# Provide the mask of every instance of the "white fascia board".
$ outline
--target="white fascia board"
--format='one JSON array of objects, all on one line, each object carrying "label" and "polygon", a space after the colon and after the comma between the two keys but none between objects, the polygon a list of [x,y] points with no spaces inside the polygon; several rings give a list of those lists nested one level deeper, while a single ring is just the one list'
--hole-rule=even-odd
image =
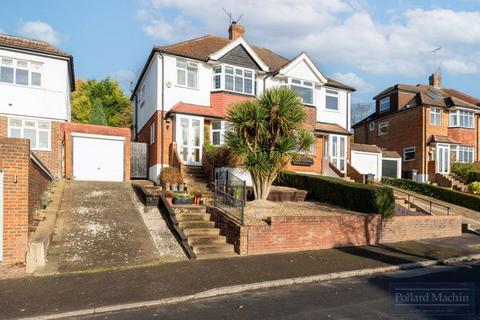
[{"label": "white fascia board", "polygon": [[90,134],[74,132],[71,132],[71,136],[74,137],[81,137],[94,139],[111,140],[125,141],[126,140],[125,137],[119,136],[108,135]]},{"label": "white fascia board", "polygon": [[286,65],[279,70],[279,73],[284,76],[299,63],[304,60],[307,64],[309,66],[322,84],[327,83],[328,80],[326,78],[315,65],[308,55],[304,52],[302,52],[302,53],[292,60]]},{"label": "white fascia board", "polygon": [[221,49],[214,53],[209,56],[210,61],[211,60],[218,60],[222,57],[227,53],[239,45],[242,45],[245,49],[260,67],[262,71],[268,72],[269,68],[257,54],[243,38],[244,37],[240,37],[235,40],[231,42],[227,45]]}]

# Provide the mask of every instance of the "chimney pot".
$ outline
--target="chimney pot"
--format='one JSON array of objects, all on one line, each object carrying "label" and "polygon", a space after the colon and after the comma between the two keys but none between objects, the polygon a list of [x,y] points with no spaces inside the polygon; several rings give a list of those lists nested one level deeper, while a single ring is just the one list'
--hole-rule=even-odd
[{"label": "chimney pot", "polygon": [[239,24],[235,21],[232,21],[232,22],[228,30],[229,34],[229,38],[230,40],[234,40],[244,35],[245,31],[244,27]]},{"label": "chimney pot", "polygon": [[429,85],[434,87],[438,89],[441,88],[441,75],[437,73],[433,73],[435,74],[430,75],[429,80]]}]

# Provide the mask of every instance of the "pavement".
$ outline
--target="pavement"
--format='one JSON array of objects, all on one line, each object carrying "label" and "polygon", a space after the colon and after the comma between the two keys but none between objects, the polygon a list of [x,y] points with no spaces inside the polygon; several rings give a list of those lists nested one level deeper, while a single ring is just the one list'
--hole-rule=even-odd
[{"label": "pavement", "polygon": [[92,308],[164,299],[196,294],[223,287],[246,285],[269,281],[307,277],[351,271],[351,275],[358,275],[357,271],[396,266],[424,261],[480,254],[479,236],[472,234],[465,234],[461,237],[447,238],[436,240],[412,241],[385,245],[341,248],[326,250],[239,257],[226,259],[185,261],[161,264],[155,264],[105,271],[89,271],[41,277],[32,277],[0,281],[0,319],[4,319],[54,314]]},{"label": "pavement", "polygon": [[[294,320],[303,319],[366,319],[468,319],[464,317],[421,315],[404,317],[392,314],[390,308],[390,283],[416,283],[469,282],[475,284],[476,302],[480,304],[480,263],[449,266],[439,266],[426,269],[412,270],[394,273],[389,273],[373,277],[345,279],[293,286],[286,288],[272,288],[251,292],[198,300],[181,304],[137,309],[76,318],[81,319],[98,320],[103,319],[120,320],[135,319],[139,320],[150,319],[175,319],[190,320],[203,319],[214,320],[229,319],[233,320],[238,319],[262,320],[267,319],[290,319]],[[479,307],[477,304],[477,313],[471,319],[479,317]]]},{"label": "pavement", "polygon": [[160,259],[158,251],[131,196],[131,187],[129,183],[69,181],[66,185],[60,210],[54,230],[54,235],[47,256],[47,267],[41,272],[46,273],[68,272],[85,270],[95,268],[108,268],[118,266],[144,263]]}]

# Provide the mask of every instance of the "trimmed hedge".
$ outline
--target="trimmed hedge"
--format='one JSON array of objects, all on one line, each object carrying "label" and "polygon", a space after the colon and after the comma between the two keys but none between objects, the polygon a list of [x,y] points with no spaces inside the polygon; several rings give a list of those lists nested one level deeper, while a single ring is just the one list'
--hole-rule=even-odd
[{"label": "trimmed hedge", "polygon": [[469,184],[473,182],[480,181],[480,167],[479,163],[454,163],[452,166],[451,170],[458,175],[466,180],[467,184]]},{"label": "trimmed hedge", "polygon": [[401,179],[386,178],[382,178],[382,183],[388,185],[394,186],[403,189],[411,191],[460,206],[474,210],[480,211],[480,197],[449,189],[431,185],[424,183],[419,183],[411,180]]},{"label": "trimmed hedge", "polygon": [[322,176],[286,172],[281,174],[278,180],[281,184],[308,191],[308,198],[342,207],[349,210],[365,213],[380,213],[385,219],[393,216],[395,208],[395,203],[393,193],[390,188],[374,186],[349,182],[344,180],[335,178]]}]

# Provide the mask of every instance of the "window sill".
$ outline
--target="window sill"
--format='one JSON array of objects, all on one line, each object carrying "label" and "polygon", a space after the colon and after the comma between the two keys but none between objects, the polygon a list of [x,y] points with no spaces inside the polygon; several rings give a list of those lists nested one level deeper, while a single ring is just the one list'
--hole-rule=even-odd
[{"label": "window sill", "polygon": [[24,85],[12,83],[4,82],[0,82],[0,85],[4,85],[16,87],[30,89],[43,90],[47,90],[44,87],[40,86],[36,86]]},{"label": "window sill", "polygon": [[338,109],[330,109],[326,107],[325,106],[325,111],[331,112],[334,113],[340,113],[340,110]]},{"label": "window sill", "polygon": [[475,130],[475,128],[473,127],[469,127],[453,126],[448,126],[449,129],[462,129]]},{"label": "window sill", "polygon": [[403,162],[412,162],[416,160],[417,159],[413,159],[409,160],[403,160]]},{"label": "window sill", "polygon": [[51,147],[50,149],[31,149],[31,151],[38,152],[50,152],[52,151]]},{"label": "window sill", "polygon": [[183,89],[186,89],[199,91],[201,90],[197,87],[197,88],[185,86],[176,84],[175,87]]}]

